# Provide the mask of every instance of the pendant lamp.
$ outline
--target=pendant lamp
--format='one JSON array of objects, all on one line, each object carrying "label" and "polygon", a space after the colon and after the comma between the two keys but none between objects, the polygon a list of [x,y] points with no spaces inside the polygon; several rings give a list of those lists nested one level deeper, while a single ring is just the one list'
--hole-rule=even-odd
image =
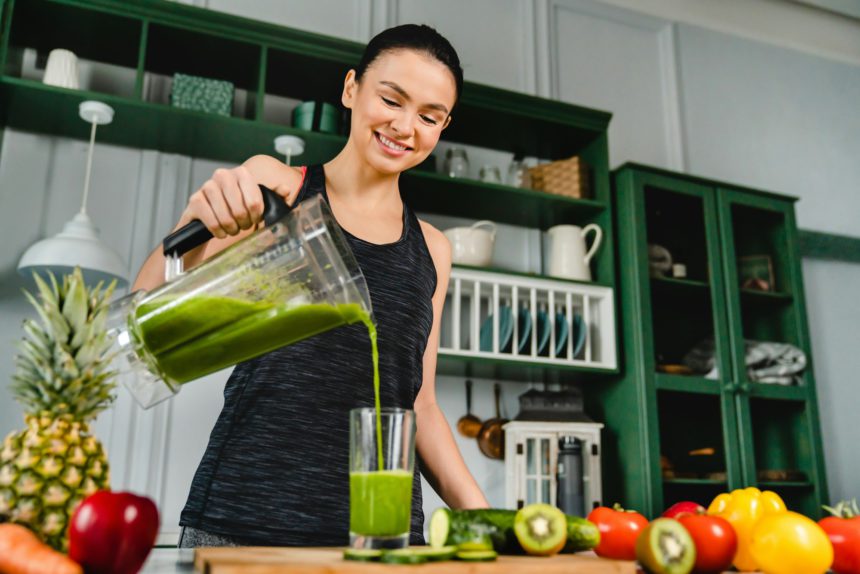
[{"label": "pendant lamp", "polygon": [[30,277],[33,272],[42,273],[49,271],[58,276],[71,273],[75,267],[80,267],[85,281],[89,286],[103,280],[108,282],[116,278],[118,289],[127,285],[127,270],[121,257],[99,238],[98,231],[86,213],[96,129],[98,125],[105,125],[111,123],[115,111],[109,106],[97,101],[83,101],[79,107],[79,114],[82,119],[91,124],[91,132],[89,144],[81,209],[72,219],[65,224],[61,232],[54,236],[37,242],[27,249],[18,263],[18,272],[26,277]]}]

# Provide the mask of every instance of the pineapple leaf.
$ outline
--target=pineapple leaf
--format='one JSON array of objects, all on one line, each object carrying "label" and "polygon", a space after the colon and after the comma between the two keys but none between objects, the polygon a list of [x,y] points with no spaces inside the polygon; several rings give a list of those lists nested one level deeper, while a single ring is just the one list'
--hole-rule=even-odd
[{"label": "pineapple leaf", "polygon": [[67,341],[69,334],[68,325],[60,318],[50,313],[51,308],[48,304],[42,305],[30,293],[25,291],[25,295],[30,303],[35,308],[41,319],[44,326],[50,333],[50,337],[56,340]]},{"label": "pineapple leaf", "polygon": [[85,328],[87,322],[88,308],[88,301],[86,288],[80,268],[76,267],[72,275],[64,278],[69,280],[64,282],[64,286],[68,286],[65,295],[62,308],[62,313],[69,325],[73,333],[77,334]]}]

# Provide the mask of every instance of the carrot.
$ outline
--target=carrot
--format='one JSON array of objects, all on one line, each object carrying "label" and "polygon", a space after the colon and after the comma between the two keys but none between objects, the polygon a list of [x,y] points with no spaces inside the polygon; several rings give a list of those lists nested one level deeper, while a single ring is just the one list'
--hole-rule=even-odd
[{"label": "carrot", "polygon": [[0,524],[0,574],[84,574],[81,566],[66,556],[54,550],[42,543],[34,533],[22,526],[14,524]]}]

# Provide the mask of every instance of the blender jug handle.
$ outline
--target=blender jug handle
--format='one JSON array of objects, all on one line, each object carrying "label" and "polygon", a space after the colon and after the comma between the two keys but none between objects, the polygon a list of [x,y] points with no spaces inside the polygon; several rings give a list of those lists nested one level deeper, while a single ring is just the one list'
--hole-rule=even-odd
[{"label": "blender jug handle", "polygon": [[[165,257],[169,256],[180,257],[192,249],[208,241],[214,237],[200,220],[194,220],[165,237],[163,241],[163,252]],[[267,187],[259,185],[263,198],[263,220],[267,226],[272,225],[290,212],[292,208],[283,198]]]}]

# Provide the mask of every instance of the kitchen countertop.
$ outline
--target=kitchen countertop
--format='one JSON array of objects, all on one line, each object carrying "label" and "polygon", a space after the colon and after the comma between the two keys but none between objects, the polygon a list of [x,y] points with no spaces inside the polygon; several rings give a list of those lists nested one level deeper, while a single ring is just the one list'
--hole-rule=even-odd
[{"label": "kitchen countertop", "polygon": [[190,573],[194,572],[193,562],[194,558],[194,549],[164,548],[155,548],[150,554],[140,574],[171,574]]}]

